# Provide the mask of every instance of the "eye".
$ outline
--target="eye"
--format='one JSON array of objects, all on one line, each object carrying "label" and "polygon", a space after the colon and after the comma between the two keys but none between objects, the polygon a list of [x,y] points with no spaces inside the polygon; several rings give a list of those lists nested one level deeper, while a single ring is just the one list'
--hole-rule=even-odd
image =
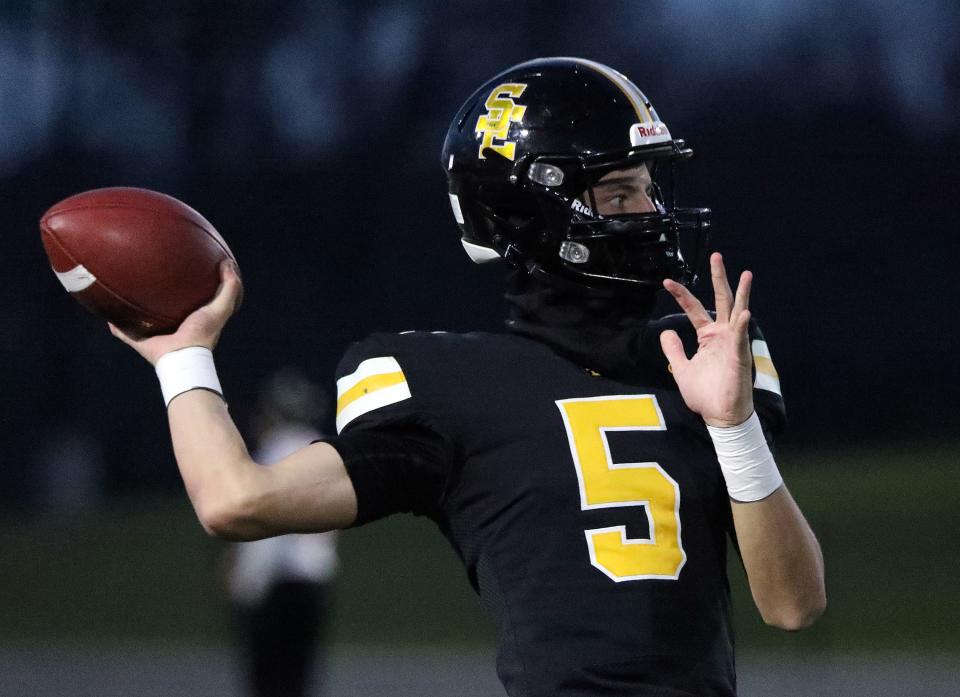
[{"label": "eye", "polygon": [[623,208],[625,204],[626,200],[626,196],[623,194],[616,194],[609,197],[606,202],[610,207],[615,208]]}]

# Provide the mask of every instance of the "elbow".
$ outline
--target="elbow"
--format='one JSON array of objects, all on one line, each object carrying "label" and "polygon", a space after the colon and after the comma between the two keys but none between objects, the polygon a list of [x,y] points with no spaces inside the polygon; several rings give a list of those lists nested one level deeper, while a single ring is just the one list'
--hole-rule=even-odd
[{"label": "elbow", "polygon": [[259,533],[258,516],[258,503],[260,499],[251,482],[235,483],[212,487],[201,495],[194,497],[194,507],[198,518],[204,530],[209,536],[230,541],[248,541],[264,537]]},{"label": "elbow", "polygon": [[238,502],[220,500],[206,503],[196,507],[197,516],[205,532],[212,537],[230,541],[243,541],[253,539],[246,533],[248,526],[249,516],[242,504]]},{"label": "elbow", "polygon": [[767,625],[786,631],[794,632],[809,628],[825,613],[827,602],[822,586],[818,593],[811,593],[809,597],[790,603],[786,603],[776,608],[768,610],[762,613],[762,618]]}]

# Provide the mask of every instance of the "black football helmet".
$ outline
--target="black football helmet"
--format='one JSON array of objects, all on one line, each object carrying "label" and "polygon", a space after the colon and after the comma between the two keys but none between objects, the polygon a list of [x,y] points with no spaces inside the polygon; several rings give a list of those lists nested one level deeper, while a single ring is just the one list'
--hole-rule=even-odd
[{"label": "black football helmet", "polygon": [[[674,164],[693,156],[682,140],[674,139],[644,94],[628,78],[602,64],[578,58],[543,58],[516,65],[483,84],[463,105],[452,122],[443,147],[442,162],[448,178],[450,200],[466,252],[476,263],[503,259],[531,273],[563,278],[591,286],[660,286],[665,277],[690,283],[706,249],[710,209],[674,207]],[[610,172],[645,167],[650,205],[647,211],[603,215],[595,197],[595,184]]]}]

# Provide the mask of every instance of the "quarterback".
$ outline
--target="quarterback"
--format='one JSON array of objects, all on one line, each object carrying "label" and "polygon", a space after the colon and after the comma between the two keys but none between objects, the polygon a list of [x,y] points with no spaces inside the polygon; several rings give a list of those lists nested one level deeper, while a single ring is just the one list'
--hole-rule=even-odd
[{"label": "quarterback", "polygon": [[[402,511],[430,517],[448,539],[497,624],[499,676],[511,697],[585,696],[732,697],[736,692],[726,541],[732,538],[742,560],[757,609],[766,623],[789,631],[807,627],[826,605],[820,547],[779,474],[770,446],[786,422],[780,384],[769,349],[749,310],[751,274],[745,271],[732,290],[720,254],[708,258],[716,311],[709,313],[687,288],[703,257],[710,210],[675,206],[672,182],[676,166],[692,155],[631,81],[605,65],[582,59],[553,57],[516,65],[482,85],[454,116],[441,155],[463,248],[476,262],[505,261],[511,267],[507,295],[511,308],[505,334],[422,332],[373,335],[349,348],[338,367],[337,436],[305,447],[268,469],[253,462],[225,406],[211,353],[242,292],[235,269],[224,265],[218,296],[186,319],[174,334],[139,340],[110,329],[156,367],[165,399],[177,462],[200,521],[211,534],[237,540],[356,526]],[[652,318],[655,294],[665,288],[684,313]]]}]

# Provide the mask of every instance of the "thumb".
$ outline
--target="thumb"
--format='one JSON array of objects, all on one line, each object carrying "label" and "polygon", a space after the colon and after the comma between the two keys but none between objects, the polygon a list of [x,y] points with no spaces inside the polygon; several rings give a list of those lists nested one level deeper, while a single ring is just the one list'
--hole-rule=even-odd
[{"label": "thumb", "polygon": [[661,348],[673,371],[675,376],[678,371],[683,369],[688,362],[682,342],[675,330],[665,330],[660,335],[660,340]]},{"label": "thumb", "polygon": [[113,336],[121,341],[125,344],[132,347],[136,347],[136,341],[122,330],[111,322],[107,322],[109,330]]}]

